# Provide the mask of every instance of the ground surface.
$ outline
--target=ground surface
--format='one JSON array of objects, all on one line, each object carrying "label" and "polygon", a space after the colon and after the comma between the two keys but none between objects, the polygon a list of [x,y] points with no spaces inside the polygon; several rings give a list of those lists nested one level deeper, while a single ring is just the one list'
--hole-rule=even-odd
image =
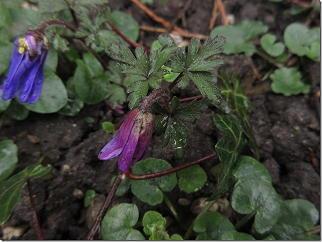
[{"label": "ground surface", "polygon": [[[105,121],[117,122],[122,116],[110,110],[105,103],[87,107],[77,116],[72,118],[58,115],[42,115],[32,114],[26,121],[12,121],[1,129],[0,139],[6,137],[14,140],[19,149],[19,168],[35,162],[44,156],[44,162],[54,166],[54,175],[49,179],[33,183],[33,187],[46,239],[83,239],[88,230],[88,225],[92,219],[92,211],[83,207],[83,194],[88,189],[93,189],[103,195],[115,171],[114,161],[101,162],[97,158],[98,151],[110,137],[101,130],[100,122]],[[320,209],[320,176],[319,172],[320,148],[319,104],[314,97],[319,81],[319,64],[307,61],[304,64],[308,80],[313,84],[312,92],[306,96],[301,95],[290,97],[285,97],[260,89],[251,96],[252,109],[251,120],[257,142],[260,149],[261,160],[272,174],[275,187],[284,198],[305,198],[312,202]],[[291,17],[283,15],[283,9],[279,9],[279,5],[266,1],[230,0],[225,2],[228,13],[234,15],[236,22],[245,19],[254,19],[264,21],[277,35],[281,35],[285,26],[295,20],[302,21],[306,16]],[[197,159],[211,152],[217,136],[210,116],[205,113],[193,126],[190,142],[191,146],[184,155],[190,160]],[[186,29],[209,35],[208,24],[211,13],[213,0],[194,0],[185,14],[185,20],[181,22]],[[17,206],[7,225],[24,228],[25,232],[20,239],[30,239],[35,238],[34,232],[29,228],[30,212],[24,195],[23,202]],[[246,87],[260,85],[253,76],[251,67],[245,57],[228,57],[226,68],[240,74],[242,82]],[[155,12],[170,20],[175,20],[186,0],[174,0],[164,4],[158,3],[154,5]],[[125,1],[110,1],[115,8],[130,11],[139,23],[154,24],[144,14]],[[196,194],[187,196],[178,191],[172,192],[174,201],[183,198],[192,203],[196,198],[209,195],[211,184]],[[154,147],[150,148],[148,155],[170,160],[174,154],[160,150],[157,146],[159,139],[155,136]],[[154,34],[141,33],[141,41],[148,44],[155,38]],[[259,70],[264,70],[268,64],[255,57],[254,62]],[[136,198],[128,196],[120,200],[129,201]],[[144,210],[146,205],[134,200]],[[102,197],[98,196],[96,200],[98,206]],[[192,209],[190,205],[181,209]],[[88,116],[92,118],[93,122],[89,122]],[[164,214],[168,213],[168,209],[164,209]]]}]

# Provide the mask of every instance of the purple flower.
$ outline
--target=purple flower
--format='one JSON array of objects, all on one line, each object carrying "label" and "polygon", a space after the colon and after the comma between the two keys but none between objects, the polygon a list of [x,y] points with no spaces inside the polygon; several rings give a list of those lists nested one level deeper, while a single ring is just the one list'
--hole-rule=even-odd
[{"label": "purple flower", "polygon": [[47,46],[45,38],[41,33],[29,32],[23,38],[19,38],[15,40],[9,68],[6,78],[2,87],[2,99],[7,100],[12,99],[17,96],[20,102],[30,104],[36,102],[39,98],[41,94],[42,85],[44,78],[43,69],[47,54]]},{"label": "purple flower", "polygon": [[154,119],[152,114],[148,112],[143,112],[138,109],[134,109],[130,112],[129,112],[121,125],[119,129],[110,142],[105,145],[101,151],[98,157],[101,160],[108,160],[118,156],[120,156],[118,162],[118,167],[121,172],[127,172],[136,160],[137,161],[142,158],[143,155],[150,142],[152,136],[153,128],[153,123]]}]

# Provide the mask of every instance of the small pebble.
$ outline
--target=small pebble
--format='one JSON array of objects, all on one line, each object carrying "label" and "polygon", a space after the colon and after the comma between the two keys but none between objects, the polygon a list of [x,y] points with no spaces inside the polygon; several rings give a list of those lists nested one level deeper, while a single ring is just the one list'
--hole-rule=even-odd
[{"label": "small pebble", "polygon": [[79,189],[76,188],[73,192],[73,196],[78,199],[82,199],[84,197],[84,193]]}]

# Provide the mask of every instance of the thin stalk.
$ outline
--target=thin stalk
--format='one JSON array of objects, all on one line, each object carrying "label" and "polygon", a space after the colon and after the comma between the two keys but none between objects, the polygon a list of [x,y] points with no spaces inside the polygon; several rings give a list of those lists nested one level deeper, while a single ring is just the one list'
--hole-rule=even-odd
[{"label": "thin stalk", "polygon": [[29,199],[32,215],[32,219],[31,224],[36,234],[37,238],[37,240],[44,240],[44,237],[42,229],[40,225],[39,219],[37,213],[35,204],[36,204],[33,197],[32,192],[31,184],[29,180],[27,180],[27,187],[28,191]]},{"label": "thin stalk", "polygon": [[89,232],[86,237],[86,240],[93,240],[94,237],[99,229],[100,224],[104,214],[110,206],[112,202],[116,192],[121,182],[124,178],[124,176],[123,174],[119,174],[115,179],[110,190],[109,190],[108,194],[105,199],[105,200],[98,213],[94,222]]},{"label": "thin stalk", "polygon": [[71,30],[74,31],[76,31],[76,27],[72,24],[68,22],[66,22],[62,20],[56,19],[51,19],[53,20],[49,20],[45,21],[38,25],[34,31],[39,31],[43,33],[48,27],[53,26],[61,26],[66,27]]},{"label": "thin stalk", "polygon": [[255,53],[257,54],[264,59],[278,68],[282,68],[283,66],[283,65],[278,63],[272,58],[267,55],[263,52],[259,50],[258,49]]},{"label": "thin stalk", "polygon": [[158,172],[154,173],[147,174],[141,175],[136,175],[130,172],[130,171],[124,174],[130,179],[137,180],[142,180],[151,179],[155,178],[160,177],[171,174],[178,171],[200,163],[206,160],[217,157],[215,156],[217,155],[213,153],[202,158],[188,163],[181,164],[175,167]]},{"label": "thin stalk", "polygon": [[163,194],[164,200],[164,201],[166,205],[169,209],[175,218],[178,223],[180,224],[180,221],[178,213],[175,207],[171,201],[166,194]]}]

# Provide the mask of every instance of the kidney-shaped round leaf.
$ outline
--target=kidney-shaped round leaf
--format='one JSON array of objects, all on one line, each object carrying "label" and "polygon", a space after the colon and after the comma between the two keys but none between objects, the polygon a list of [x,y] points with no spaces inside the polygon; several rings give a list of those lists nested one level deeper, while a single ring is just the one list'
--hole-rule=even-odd
[{"label": "kidney-shaped round leaf", "polygon": [[273,81],[271,86],[273,91],[273,92],[285,95],[285,96],[296,95],[302,93],[306,94],[307,93],[308,93],[310,89],[310,85],[306,84],[301,80],[302,76],[300,72],[295,68],[282,68],[275,70],[270,76],[270,77]]},{"label": "kidney-shaped round leaf", "polygon": [[42,92],[40,99],[34,104],[26,104],[24,105],[28,110],[33,111],[39,113],[53,113],[58,111],[67,104],[67,92],[65,87],[63,83],[59,77],[49,69],[45,70],[45,77],[43,85]]},{"label": "kidney-shaped round leaf", "polygon": [[101,235],[103,240],[140,240],[144,239],[143,235],[138,231],[132,228],[136,225],[139,217],[139,212],[137,206],[134,204],[122,203],[115,206],[108,211],[102,221],[101,226]]},{"label": "kidney-shaped round leaf", "polygon": [[[169,192],[175,187],[177,183],[177,179],[175,174],[171,174],[169,175],[157,178],[145,180],[131,180],[131,191],[137,198],[146,203],[153,206],[159,204],[163,201],[163,192]],[[171,168],[171,165],[166,161],[152,158],[148,158],[137,163],[135,165],[132,169],[133,173],[139,175],[157,172],[160,171]]]},{"label": "kidney-shaped round leaf", "polygon": [[319,219],[319,212],[311,202],[301,199],[293,199],[291,200],[287,200],[282,203],[282,212],[277,224],[273,227],[272,232],[273,236],[278,240],[309,240],[314,239],[310,233],[306,233],[315,226]]},{"label": "kidney-shaped round leaf", "polygon": [[6,178],[12,173],[15,168],[17,161],[18,163],[17,150],[17,146],[10,140],[3,140],[1,141],[0,142],[0,182]]},{"label": "kidney-shaped round leaf", "polygon": [[272,34],[265,34],[260,40],[261,47],[270,55],[274,57],[280,56],[284,51],[285,47],[283,43],[280,42],[276,43],[276,36]]},{"label": "kidney-shaped round leaf", "polygon": [[222,235],[227,232],[234,231],[235,231],[235,229],[232,223],[226,218],[219,213],[217,212],[206,212],[199,215],[194,222],[193,226],[193,230],[197,233],[198,233],[197,240],[219,240]]},{"label": "kidney-shaped round leaf", "polygon": [[207,180],[207,175],[205,171],[198,165],[194,165],[194,166],[184,169],[178,172],[178,185],[181,190],[187,193],[190,193],[195,192],[202,188],[205,184]]}]

